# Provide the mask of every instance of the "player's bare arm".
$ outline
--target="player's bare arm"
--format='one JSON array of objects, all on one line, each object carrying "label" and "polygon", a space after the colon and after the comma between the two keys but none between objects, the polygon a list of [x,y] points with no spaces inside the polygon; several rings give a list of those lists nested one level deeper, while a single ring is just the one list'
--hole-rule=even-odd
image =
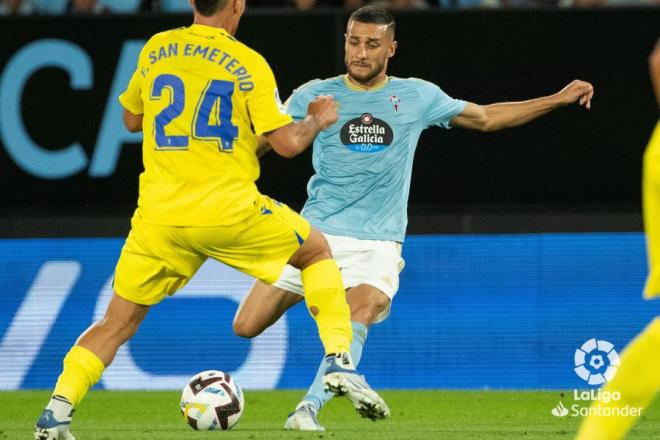
[{"label": "player's bare arm", "polygon": [[574,80],[560,91],[552,95],[526,101],[498,103],[487,105],[480,105],[468,102],[463,112],[451,121],[451,125],[471,129],[483,131],[494,131],[522,125],[558,108],[575,103],[587,109],[591,109],[591,101],[594,95],[594,88],[590,83],[579,80]]},{"label": "player's bare arm", "polygon": [[128,131],[133,132],[138,132],[142,131],[143,114],[134,114],[128,110],[124,108],[123,120],[124,124]]},{"label": "player's bare arm", "polygon": [[299,154],[305,150],[312,142],[316,135],[321,131],[329,127],[338,120],[337,107],[336,103],[331,96],[326,95],[315,98],[309,105],[307,111],[307,116],[301,121],[292,123],[273,131],[264,134],[265,138],[275,152],[284,157],[290,158]]}]

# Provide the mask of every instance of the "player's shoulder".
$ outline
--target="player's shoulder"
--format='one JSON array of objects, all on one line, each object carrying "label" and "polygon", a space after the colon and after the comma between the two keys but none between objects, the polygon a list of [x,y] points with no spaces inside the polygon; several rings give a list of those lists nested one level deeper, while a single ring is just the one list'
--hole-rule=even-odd
[{"label": "player's shoulder", "polygon": [[414,77],[403,78],[395,77],[390,77],[390,84],[391,86],[423,92],[432,89],[436,89],[439,87],[437,85],[429,81],[420,78]]},{"label": "player's shoulder", "polygon": [[149,38],[144,46],[158,45],[171,40],[176,37],[177,34],[186,27],[180,27],[178,28],[170,29],[156,33]]},{"label": "player's shoulder", "polygon": [[[139,59],[146,62],[148,54],[150,58],[161,49],[177,43],[177,34],[182,30],[186,28],[181,27],[179,28],[169,29],[154,34],[147,40],[142,48]],[[152,60],[150,64],[154,64]]]},{"label": "player's shoulder", "polygon": [[[222,38],[215,41],[219,42],[224,41],[222,44],[222,50],[230,53],[235,58],[239,59],[243,65],[252,66],[257,65],[264,67],[268,66],[267,60],[258,52],[228,33],[222,32]],[[172,42],[176,42],[190,32],[190,27],[183,26],[177,28],[171,29],[154,34],[147,42],[145,46],[158,46]],[[229,47],[226,46],[228,43]]]},{"label": "player's shoulder", "polygon": [[[175,43],[175,40],[174,36],[177,30],[184,28],[176,28],[163,31],[157,33],[152,35],[145,43],[142,48],[140,54],[140,62],[147,62],[147,56],[152,57],[154,53],[160,50],[159,48],[167,47],[170,44]],[[153,64],[153,61],[150,63]]]},{"label": "player's shoulder", "polygon": [[240,59],[242,63],[247,64],[252,64],[269,65],[269,64],[265,57],[260,53],[256,50],[244,43],[234,37],[227,35],[231,42],[236,57]]},{"label": "player's shoulder", "polygon": [[257,69],[261,68],[266,69],[270,69],[270,65],[268,61],[261,53],[229,34],[223,34],[229,46],[223,49],[225,51],[231,54],[236,59],[240,60],[241,64],[248,68]]},{"label": "player's shoulder", "polygon": [[331,94],[342,85],[342,76],[338,76],[324,79],[313,79],[301,85],[294,90],[294,94],[308,94],[312,95]]}]

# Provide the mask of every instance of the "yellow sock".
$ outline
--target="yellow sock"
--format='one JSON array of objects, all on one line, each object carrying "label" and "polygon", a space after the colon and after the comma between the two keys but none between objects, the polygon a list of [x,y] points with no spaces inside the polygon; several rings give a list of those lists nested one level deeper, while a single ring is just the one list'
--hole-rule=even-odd
[{"label": "yellow sock", "polygon": [[103,363],[92,351],[80,346],[73,346],[63,360],[64,368],[58,379],[53,395],[59,395],[64,397],[75,406],[82,400],[90,388],[98,382],[105,368]]},{"label": "yellow sock", "polygon": [[583,421],[577,436],[577,440],[614,440],[621,439],[637,420],[637,416],[608,415],[603,409],[626,408],[647,408],[660,388],[660,374],[658,374],[658,365],[660,365],[660,318],[656,318],[630,343],[621,356],[621,364],[613,380],[603,388],[603,392],[619,392],[622,398],[616,401],[610,400],[607,404],[600,401],[595,402],[592,408],[600,408],[600,416],[596,415],[587,416]]},{"label": "yellow sock", "polygon": [[346,300],[340,272],[334,260],[328,259],[313,264],[302,271],[302,280],[305,292],[305,298],[308,309],[315,320],[318,327],[320,338],[324,346],[326,354],[342,352],[350,352],[350,345],[352,337],[352,331],[350,319],[350,310]]}]

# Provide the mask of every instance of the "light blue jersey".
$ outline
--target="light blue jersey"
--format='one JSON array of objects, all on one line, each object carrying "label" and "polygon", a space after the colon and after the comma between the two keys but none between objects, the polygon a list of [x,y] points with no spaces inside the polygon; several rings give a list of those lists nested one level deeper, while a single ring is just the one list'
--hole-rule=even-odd
[{"label": "light blue jersey", "polygon": [[308,104],[318,95],[332,95],[339,105],[339,121],[318,135],[313,143],[313,165],[315,172],[308,184],[308,199],[301,213],[316,228],[327,233],[365,239],[403,242],[407,223],[407,207],[414,154],[421,131],[434,124],[447,128],[451,120],[463,111],[466,102],[450,98],[437,85],[416,78],[404,79],[392,77],[382,88],[368,90],[360,90],[350,87],[344,75],[324,80],[314,80],[296,89],[287,103],[289,113],[296,119],[305,118]]}]

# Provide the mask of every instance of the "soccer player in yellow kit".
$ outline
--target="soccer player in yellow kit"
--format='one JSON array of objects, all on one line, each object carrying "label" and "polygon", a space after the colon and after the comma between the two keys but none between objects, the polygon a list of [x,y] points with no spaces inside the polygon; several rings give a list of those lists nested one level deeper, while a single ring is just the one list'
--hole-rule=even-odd
[{"label": "soccer player in yellow kit", "polygon": [[[603,392],[620,392],[621,400],[595,401],[588,416],[583,420],[577,435],[576,440],[621,440],[638,419],[638,415],[630,415],[631,411],[620,411],[625,408],[648,408],[660,388],[660,317],[656,317],[626,348],[621,357],[621,364],[614,378],[603,388]],[[660,120],[656,125],[644,155],[643,178],[643,199],[644,221],[647,243],[649,273],[643,294],[648,299],[660,297]],[[660,109],[660,39],[649,59],[650,72],[657,102]]]},{"label": "soccer player in yellow kit", "polygon": [[85,331],[67,355],[52,397],[35,426],[35,439],[74,439],[69,430],[72,412],[113,359],[118,348],[134,335],[149,308],[185,285],[209,256],[269,284],[277,280],[286,263],[301,268],[308,308],[317,324],[327,357],[326,384],[334,392],[345,394],[357,405],[376,405],[389,414],[387,405],[355,370],[350,355],[352,329],[341,277],[324,237],[288,207],[260,194],[254,183],[259,174],[256,137],[263,134],[275,151],[288,158],[302,152],[320,131],[337,121],[336,102],[329,96],[321,96],[309,104],[307,118],[297,123],[283,110],[272,71],[262,56],[233,38],[245,6],[245,0],[190,0],[194,10],[194,25],[156,34],[146,43],[139,57],[137,69],[120,100],[125,108],[124,121],[130,131],[144,130],[143,157],[145,171],[141,174],[138,207],[132,219],[132,226],[115,270],[114,294],[103,319]]}]

